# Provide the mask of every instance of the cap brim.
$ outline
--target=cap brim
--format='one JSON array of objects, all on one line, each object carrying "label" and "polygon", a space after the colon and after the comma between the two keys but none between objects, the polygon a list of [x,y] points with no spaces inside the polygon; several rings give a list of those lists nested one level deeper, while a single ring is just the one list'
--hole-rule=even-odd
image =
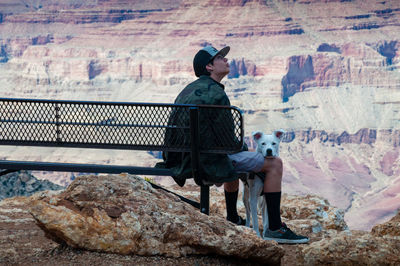
[{"label": "cap brim", "polygon": [[223,48],[217,53],[225,57],[229,52],[230,50],[230,48],[231,47],[227,46]]},{"label": "cap brim", "polygon": [[210,61],[211,61],[218,55],[220,55],[224,57],[228,54],[230,50],[230,46],[227,46],[223,48],[216,54],[214,54],[216,55],[212,57]]}]

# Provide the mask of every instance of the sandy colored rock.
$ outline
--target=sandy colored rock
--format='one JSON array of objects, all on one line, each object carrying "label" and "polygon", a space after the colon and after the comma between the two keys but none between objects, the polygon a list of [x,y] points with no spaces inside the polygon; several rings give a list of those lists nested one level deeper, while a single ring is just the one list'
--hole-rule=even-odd
[{"label": "sandy colored rock", "polygon": [[397,238],[400,242],[400,212],[398,212],[394,217],[387,222],[382,224],[377,225],[373,227],[371,233],[375,236],[389,236]]},{"label": "sandy colored rock", "polygon": [[300,196],[296,195],[289,195],[285,194],[282,199],[281,208],[282,217],[283,217],[290,221],[293,220],[316,220],[313,226],[311,229],[313,233],[330,230],[343,231],[348,230],[348,227],[344,219],[344,210],[335,207],[329,204],[327,200],[319,196],[313,195]]},{"label": "sandy colored rock", "polygon": [[346,231],[328,235],[319,241],[314,242],[309,245],[300,248],[300,256],[297,256],[297,263],[300,265],[325,265],[329,264],[338,265],[399,265],[400,261],[399,253],[400,247],[399,213],[389,221],[379,225],[374,226],[371,233],[363,231]]},{"label": "sandy colored rock", "polygon": [[347,233],[343,232],[334,237],[321,240],[313,243],[307,246],[303,247],[301,251],[302,255],[298,257],[297,265],[398,265],[400,261],[399,253],[400,249],[400,241],[392,238],[387,238],[377,237],[365,232],[358,232],[354,231],[353,233]]},{"label": "sandy colored rock", "polygon": [[[329,238],[335,236],[339,233],[344,232],[350,232],[345,219],[345,215],[344,210],[331,205],[326,199],[316,195],[290,195],[285,193],[282,195],[281,208],[281,215],[282,221],[286,223],[295,233],[309,237],[312,242],[318,241],[324,238]],[[226,217],[226,211],[223,187],[217,188],[215,185],[210,188],[210,214],[222,217]],[[184,188],[178,187],[177,185],[167,188],[172,191],[187,198],[197,201],[199,201],[199,190],[198,186],[192,185],[190,181]],[[238,206],[238,212],[244,219],[246,216],[245,209],[242,200],[242,193],[239,193]],[[295,248],[284,246],[285,250],[289,249],[285,255],[282,263],[288,263],[288,258],[291,258],[291,254]],[[261,212],[258,215],[260,233],[263,232]]]},{"label": "sandy colored rock", "polygon": [[121,174],[123,175],[82,176],[78,178],[68,187],[64,193],[32,202],[30,211],[40,226],[50,237],[60,243],[65,242],[70,246],[95,251],[123,254],[154,255],[163,255],[169,257],[179,257],[194,254],[214,254],[244,258],[260,262],[278,264],[284,253],[282,248],[272,241],[265,241],[257,237],[249,228],[236,226],[219,217],[209,216],[202,214],[196,209],[184,203],[177,197],[165,192],[155,190],[149,184],[139,177]]},{"label": "sandy colored rock", "polygon": [[153,256],[123,255],[77,249],[72,248],[64,245],[60,245],[46,237],[44,231],[39,228],[29,211],[29,203],[33,201],[53,195],[58,192],[41,192],[29,197],[17,197],[5,199],[0,202],[0,265],[43,265],[47,266],[60,265],[142,265],[208,265],[223,265],[254,266],[254,262],[239,259],[232,257],[226,257],[214,255],[195,255],[177,258],[161,256]]},{"label": "sandy colored rock", "polygon": [[[178,257],[166,257],[165,255],[143,256],[131,254],[127,255],[82,249],[77,249],[64,245],[60,245],[45,236],[44,231],[40,229],[29,211],[32,207],[31,201],[35,204],[39,202],[54,210],[59,208],[77,210],[71,220],[76,219],[81,212],[81,218],[90,221],[88,213],[97,208],[100,215],[96,217],[97,221],[92,218],[92,225],[104,224],[111,219],[116,225],[117,216],[123,217],[122,209],[117,206],[126,201],[135,206],[142,204],[143,209],[153,205],[148,200],[137,202],[127,197],[120,201],[115,201],[119,192],[133,189],[127,185],[122,190],[112,185],[116,178],[121,182],[122,176],[115,176],[106,182],[104,176],[100,177],[107,186],[99,187],[89,186],[85,191],[84,184],[90,184],[87,175],[80,182],[80,186],[76,183],[67,196],[66,191],[50,191],[40,192],[28,197],[15,197],[0,201],[0,264],[11,265],[109,265],[113,264],[126,265],[237,265],[255,265],[254,260],[232,256],[209,254],[190,255]],[[398,215],[391,220],[374,228],[385,228],[386,232],[375,229],[370,233],[365,231],[341,230],[342,226],[335,229],[327,229],[322,225],[331,223],[323,219],[324,215],[318,215],[322,207],[328,214],[338,209],[329,205],[328,201],[311,195],[305,196],[284,195],[282,203],[290,210],[283,210],[283,214],[291,216],[284,217],[284,221],[297,232],[301,232],[311,237],[310,244],[300,245],[280,245],[285,252],[281,260],[281,265],[399,265],[398,256],[400,249],[398,236],[394,234],[398,228]],[[223,193],[215,187],[211,187],[211,203],[215,206],[214,210],[224,210]],[[194,199],[198,196],[198,187],[188,185],[175,191]],[[111,230],[99,226],[85,232],[90,237]],[[220,219],[223,226],[225,214],[218,211],[211,215],[209,222]],[[175,238],[170,236],[170,240],[177,239],[186,233],[185,227],[181,232],[176,232]],[[148,194],[153,194],[152,189],[146,185],[142,186]],[[92,195],[102,194],[104,199],[96,201]],[[114,230],[116,237],[126,229],[121,226],[119,231]],[[77,231],[73,225],[66,234],[72,234]],[[309,230],[320,226],[321,232],[313,232]],[[165,226],[154,223],[153,228],[165,228]],[[84,229],[89,226],[78,222],[74,225],[79,225]],[[175,206],[177,198],[172,197],[170,203]],[[198,211],[188,213],[188,215],[199,215]],[[209,226],[208,222],[204,227],[199,226],[199,231]],[[134,177],[124,176],[128,181]],[[183,215],[178,215],[177,222],[181,219]],[[105,200],[104,194],[108,195],[109,200]],[[243,206],[239,200],[239,210]],[[85,238],[78,234],[75,238]],[[56,219],[54,227],[59,226]],[[125,208],[128,213],[132,208]],[[60,242],[60,236],[55,238]],[[246,239],[239,239],[240,243]],[[93,199],[91,205],[89,199]],[[66,223],[62,219],[60,223]],[[238,247],[244,247],[241,243]]]}]

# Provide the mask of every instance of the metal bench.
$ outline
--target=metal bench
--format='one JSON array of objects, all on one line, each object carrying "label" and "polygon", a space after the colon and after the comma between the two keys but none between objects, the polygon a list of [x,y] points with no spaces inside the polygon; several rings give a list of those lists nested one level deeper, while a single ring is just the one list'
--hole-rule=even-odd
[{"label": "metal bench", "polygon": [[[209,189],[210,183],[203,182],[199,160],[199,153],[227,153],[240,151],[244,140],[243,119],[239,109],[231,106],[184,105],[176,104],[138,103],[80,101],[71,101],[0,98],[0,145],[35,146],[112,149],[178,152],[191,152],[192,176],[200,188],[200,204],[191,200],[186,201],[199,208],[201,212],[209,214]],[[13,171],[24,170],[105,173],[127,173],[141,175],[172,176],[172,172],[168,169],[132,166],[43,162],[33,161],[16,161],[0,160],[0,169],[4,169],[0,175]],[[212,129],[213,142],[204,138],[200,132]],[[226,123],[212,123],[216,117],[222,117]]]}]

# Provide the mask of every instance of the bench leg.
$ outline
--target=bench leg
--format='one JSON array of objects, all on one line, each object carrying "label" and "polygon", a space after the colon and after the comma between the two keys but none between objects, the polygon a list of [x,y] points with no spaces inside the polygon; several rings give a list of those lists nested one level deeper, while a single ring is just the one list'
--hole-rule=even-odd
[{"label": "bench leg", "polygon": [[202,213],[209,215],[209,186],[201,186],[200,197],[200,209]]}]

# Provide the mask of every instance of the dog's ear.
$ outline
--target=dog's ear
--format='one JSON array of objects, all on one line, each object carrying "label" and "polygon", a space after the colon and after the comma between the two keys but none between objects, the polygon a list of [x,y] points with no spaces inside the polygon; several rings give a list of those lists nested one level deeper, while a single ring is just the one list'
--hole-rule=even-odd
[{"label": "dog's ear", "polygon": [[283,134],[286,132],[282,129],[280,129],[275,131],[274,130],[274,135],[279,139],[281,140],[283,136]]},{"label": "dog's ear", "polygon": [[263,132],[257,131],[255,132],[253,132],[252,135],[254,140],[257,141],[258,140],[264,135]]}]

